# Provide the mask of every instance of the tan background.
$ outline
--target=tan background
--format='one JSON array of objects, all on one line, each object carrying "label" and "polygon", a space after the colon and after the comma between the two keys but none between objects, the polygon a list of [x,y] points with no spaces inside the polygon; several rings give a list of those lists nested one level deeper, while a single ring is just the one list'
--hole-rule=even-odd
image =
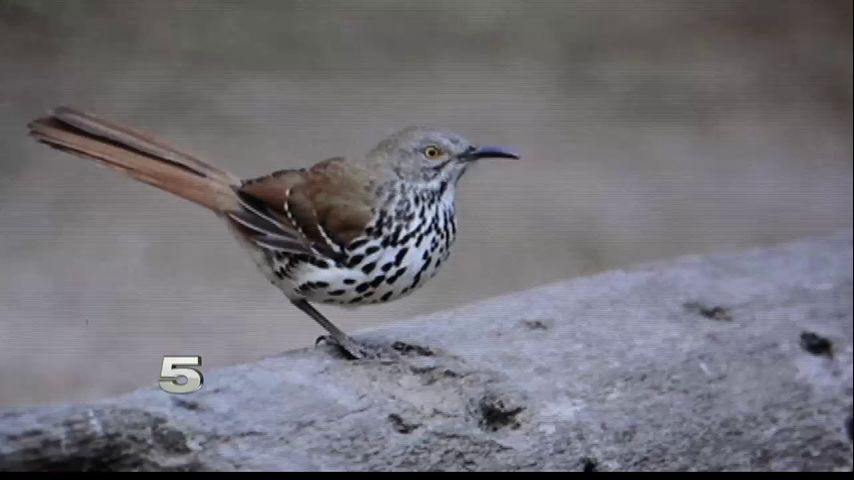
[{"label": "tan background", "polygon": [[676,255],[738,249],[848,228],[852,225],[852,9],[850,1],[654,1],[284,2],[0,0],[0,407],[88,399],[154,384],[163,354],[202,355],[207,369],[309,345],[322,331],[267,283],[214,217],[199,208],[85,162],[35,144],[25,137],[25,122],[59,104],[74,105],[159,134],[244,177],[305,165],[332,155],[364,152],[383,136],[411,122],[457,129],[475,141],[514,145],[526,160],[483,164],[462,181],[461,234],[449,265],[427,286],[406,300],[352,312],[324,306],[331,319],[350,331],[564,278]]}]

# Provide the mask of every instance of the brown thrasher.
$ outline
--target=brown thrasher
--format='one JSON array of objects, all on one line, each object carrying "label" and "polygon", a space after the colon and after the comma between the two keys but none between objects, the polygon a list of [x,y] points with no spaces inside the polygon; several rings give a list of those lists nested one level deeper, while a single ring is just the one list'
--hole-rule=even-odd
[{"label": "brown thrasher", "polygon": [[475,146],[457,134],[442,130],[408,127],[382,141],[365,156],[357,158],[332,157],[305,169],[284,169],[262,177],[244,180],[180,151],[147,134],[62,106],[46,117],[29,123],[30,134],[40,142],[114,168],[133,178],[202,205],[220,216],[270,282],[283,291],[289,300],[328,331],[333,341],[352,358],[366,357],[370,351],[356,343],[317,311],[309,302],[354,305],[387,302],[407,295],[430,279],[447,258],[457,232],[455,216],[455,194],[458,181],[472,163],[481,158],[519,158],[515,154],[497,147]]}]

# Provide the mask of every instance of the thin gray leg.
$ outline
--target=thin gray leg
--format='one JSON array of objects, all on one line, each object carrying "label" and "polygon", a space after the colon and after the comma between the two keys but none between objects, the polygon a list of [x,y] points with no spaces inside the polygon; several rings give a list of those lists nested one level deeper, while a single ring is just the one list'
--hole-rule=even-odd
[{"label": "thin gray leg", "polygon": [[292,303],[308,315],[329,332],[332,339],[345,353],[353,359],[360,359],[364,358],[368,355],[365,350],[327,319],[306,300],[303,299],[299,300],[292,300]]}]

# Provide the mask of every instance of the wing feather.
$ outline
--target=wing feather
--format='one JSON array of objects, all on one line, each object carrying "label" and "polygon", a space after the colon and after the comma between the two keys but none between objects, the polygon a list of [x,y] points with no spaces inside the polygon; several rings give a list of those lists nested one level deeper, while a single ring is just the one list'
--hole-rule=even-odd
[{"label": "wing feather", "polygon": [[374,197],[371,193],[372,181],[369,172],[340,158],[334,158],[319,163],[310,169],[284,170],[265,176],[245,181],[238,191],[238,196],[243,207],[252,213],[257,220],[240,219],[251,224],[246,226],[259,234],[255,242],[271,249],[290,244],[285,240],[301,241],[317,254],[339,261],[347,256],[347,245],[362,234],[373,216],[372,205]]}]

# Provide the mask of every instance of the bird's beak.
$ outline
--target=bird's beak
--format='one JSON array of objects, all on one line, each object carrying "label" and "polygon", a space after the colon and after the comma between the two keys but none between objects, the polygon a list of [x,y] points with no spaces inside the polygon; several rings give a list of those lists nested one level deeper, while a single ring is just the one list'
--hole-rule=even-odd
[{"label": "bird's beak", "polygon": [[501,147],[493,146],[484,145],[475,147],[465,154],[463,158],[467,161],[472,161],[487,158],[496,158],[519,159],[519,155]]}]

